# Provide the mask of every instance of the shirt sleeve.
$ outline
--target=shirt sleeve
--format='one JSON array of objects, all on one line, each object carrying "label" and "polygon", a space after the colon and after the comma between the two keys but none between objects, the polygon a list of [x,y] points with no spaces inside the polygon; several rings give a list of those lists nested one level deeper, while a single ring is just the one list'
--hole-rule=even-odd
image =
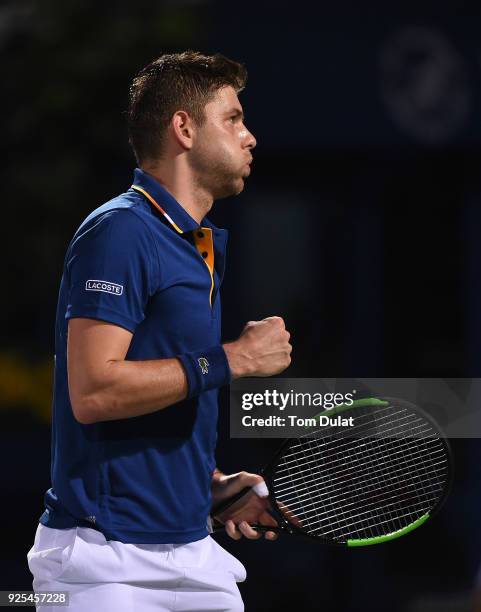
[{"label": "shirt sleeve", "polygon": [[65,319],[82,317],[98,319],[120,325],[133,333],[140,322],[144,319],[149,298],[154,292],[154,279],[158,270],[158,258],[155,244],[148,226],[134,213],[128,210],[117,209],[104,214],[86,228],[79,231],[72,241],[66,262],[66,269],[69,288],[69,295]]}]

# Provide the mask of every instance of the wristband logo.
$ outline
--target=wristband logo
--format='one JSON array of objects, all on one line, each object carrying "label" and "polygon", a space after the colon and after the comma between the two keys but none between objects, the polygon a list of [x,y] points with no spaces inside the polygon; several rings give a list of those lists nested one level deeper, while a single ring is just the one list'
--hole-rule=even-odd
[{"label": "wristband logo", "polygon": [[201,369],[203,375],[204,374],[208,374],[209,370],[208,371],[209,363],[206,358],[202,357],[200,358],[198,358],[198,363]]},{"label": "wristband logo", "polygon": [[123,286],[118,284],[107,281],[99,280],[87,280],[85,288],[88,291],[96,291],[110,293],[114,295],[122,295],[123,291]]}]

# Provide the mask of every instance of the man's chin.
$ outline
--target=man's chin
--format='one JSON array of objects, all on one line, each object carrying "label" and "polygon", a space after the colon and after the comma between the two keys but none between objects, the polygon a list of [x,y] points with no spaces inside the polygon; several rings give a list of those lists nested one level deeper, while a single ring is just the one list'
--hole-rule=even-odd
[{"label": "man's chin", "polygon": [[244,190],[245,183],[243,178],[239,178],[238,180],[221,190],[216,195],[214,199],[215,200],[221,199],[238,195]]},{"label": "man's chin", "polygon": [[244,178],[239,179],[238,188],[235,194],[236,195],[240,194],[244,189],[245,185],[245,183]]}]

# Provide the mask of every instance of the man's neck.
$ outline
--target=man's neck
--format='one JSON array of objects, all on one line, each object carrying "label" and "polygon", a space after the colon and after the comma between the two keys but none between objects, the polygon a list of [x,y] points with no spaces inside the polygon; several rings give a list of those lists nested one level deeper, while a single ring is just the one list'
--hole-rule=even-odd
[{"label": "man's neck", "polygon": [[141,166],[141,168],[159,182],[177,201],[192,218],[199,224],[204,217],[212,208],[213,200],[212,196],[199,186],[185,169],[180,169],[173,164],[169,166],[168,164],[158,163],[154,166],[146,164]]}]

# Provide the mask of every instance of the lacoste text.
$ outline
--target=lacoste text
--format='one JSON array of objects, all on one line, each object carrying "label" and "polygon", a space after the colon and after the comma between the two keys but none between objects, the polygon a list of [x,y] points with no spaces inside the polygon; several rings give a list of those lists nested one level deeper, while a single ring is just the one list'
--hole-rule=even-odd
[{"label": "lacoste text", "polygon": [[106,281],[98,280],[87,280],[86,283],[85,289],[89,291],[97,291],[109,293],[116,295],[122,295],[123,291],[123,286],[118,284]]}]

